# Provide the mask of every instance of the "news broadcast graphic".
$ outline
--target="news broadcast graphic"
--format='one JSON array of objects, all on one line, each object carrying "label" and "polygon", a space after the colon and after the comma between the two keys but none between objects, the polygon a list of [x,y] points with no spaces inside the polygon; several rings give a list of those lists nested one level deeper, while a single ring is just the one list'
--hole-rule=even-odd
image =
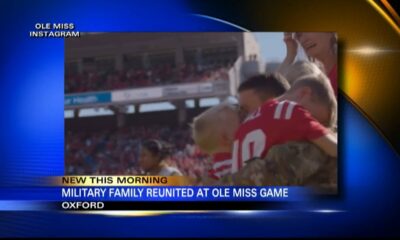
[{"label": "news broadcast graphic", "polygon": [[389,0],[327,1],[236,1],[229,4],[225,1],[71,1],[66,4],[42,1],[1,2],[3,35],[0,43],[3,59],[1,88],[3,110],[0,154],[0,236],[5,237],[183,237],[299,237],[398,236],[398,201],[399,137],[397,114],[398,65],[400,28],[397,2]]}]

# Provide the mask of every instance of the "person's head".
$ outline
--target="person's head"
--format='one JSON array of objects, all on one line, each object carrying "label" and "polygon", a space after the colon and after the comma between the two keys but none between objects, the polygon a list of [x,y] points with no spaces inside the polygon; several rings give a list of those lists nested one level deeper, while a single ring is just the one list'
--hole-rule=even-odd
[{"label": "person's head", "polygon": [[293,85],[296,80],[304,76],[314,74],[321,74],[323,73],[320,68],[317,64],[309,61],[298,61],[293,64],[282,70],[282,75],[286,78],[290,85]]},{"label": "person's head", "polygon": [[225,102],[210,108],[198,116],[194,118],[192,125],[192,133],[193,139],[197,146],[203,151],[209,154],[213,154],[222,151],[230,151],[234,140],[234,135],[236,130],[240,124],[239,111],[237,106],[227,102]]},{"label": "person's head", "polygon": [[327,127],[332,127],[336,124],[337,106],[336,98],[332,89],[330,85],[329,80],[323,73],[320,74],[306,75],[295,81],[293,85],[289,90],[282,98],[294,101],[302,106],[309,111],[314,118]]},{"label": "person's head", "polygon": [[169,154],[169,147],[164,143],[158,140],[151,139],[153,140],[148,140],[143,142],[141,146],[141,148],[139,162],[140,167],[146,172],[147,172],[155,168],[160,165],[160,164]]},{"label": "person's head", "polygon": [[337,38],[335,33],[331,32],[296,32],[295,37],[299,42],[303,48],[307,56],[312,58],[321,59],[321,55],[323,55],[329,52],[336,54],[337,50]]},{"label": "person's head", "polygon": [[264,102],[270,99],[275,98],[281,95],[287,91],[290,86],[286,79],[281,75],[277,73],[271,73],[273,74],[265,75],[261,74],[252,77],[241,83],[238,89],[239,99],[239,104],[241,108],[245,111],[249,113],[256,111]]}]

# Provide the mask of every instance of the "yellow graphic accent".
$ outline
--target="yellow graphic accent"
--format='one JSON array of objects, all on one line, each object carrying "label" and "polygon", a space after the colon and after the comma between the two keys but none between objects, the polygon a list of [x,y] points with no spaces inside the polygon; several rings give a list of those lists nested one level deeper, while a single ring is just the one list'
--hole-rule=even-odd
[{"label": "yellow graphic accent", "polygon": [[372,5],[384,18],[395,30],[400,36],[400,28],[391,18],[381,7],[372,0],[368,0],[368,3]]}]

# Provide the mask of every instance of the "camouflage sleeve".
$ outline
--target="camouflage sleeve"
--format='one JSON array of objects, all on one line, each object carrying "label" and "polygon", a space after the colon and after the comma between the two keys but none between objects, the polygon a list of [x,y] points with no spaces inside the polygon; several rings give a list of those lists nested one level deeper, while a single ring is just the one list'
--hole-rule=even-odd
[{"label": "camouflage sleeve", "polygon": [[337,162],[335,158],[332,158],[325,154],[322,150],[312,143],[306,142],[291,142],[286,144],[276,146],[270,149],[266,158],[266,174],[273,176],[274,180],[270,180],[276,183],[287,185],[308,186],[318,186],[336,184],[337,180],[336,174],[337,172]]},{"label": "camouflage sleeve", "polygon": [[229,185],[242,186],[246,185],[257,186],[266,186],[271,185],[280,186],[284,185],[307,186],[312,186],[320,189],[325,188],[336,191],[337,181],[337,170],[336,159],[329,157],[314,144],[306,142],[291,142],[286,144],[274,146],[269,152],[265,159],[255,159],[248,162],[245,167],[238,172],[232,175],[226,176],[218,181],[217,185]]}]

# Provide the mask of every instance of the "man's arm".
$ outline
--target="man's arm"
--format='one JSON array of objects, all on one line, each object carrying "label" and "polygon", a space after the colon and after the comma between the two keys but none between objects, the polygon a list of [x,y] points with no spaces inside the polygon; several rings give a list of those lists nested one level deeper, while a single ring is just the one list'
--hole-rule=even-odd
[{"label": "man's arm", "polygon": [[[277,70],[277,72],[282,73],[280,74],[286,75],[289,68],[293,63],[296,57],[297,53],[298,45],[295,39],[292,38],[292,32],[285,32],[283,41],[285,42],[286,46],[286,56],[282,63],[279,66]],[[292,84],[291,82],[288,83]]]},{"label": "man's arm", "polygon": [[337,157],[337,138],[331,133],[329,133],[317,139],[313,139],[312,142],[319,147],[327,154],[332,157]]}]

